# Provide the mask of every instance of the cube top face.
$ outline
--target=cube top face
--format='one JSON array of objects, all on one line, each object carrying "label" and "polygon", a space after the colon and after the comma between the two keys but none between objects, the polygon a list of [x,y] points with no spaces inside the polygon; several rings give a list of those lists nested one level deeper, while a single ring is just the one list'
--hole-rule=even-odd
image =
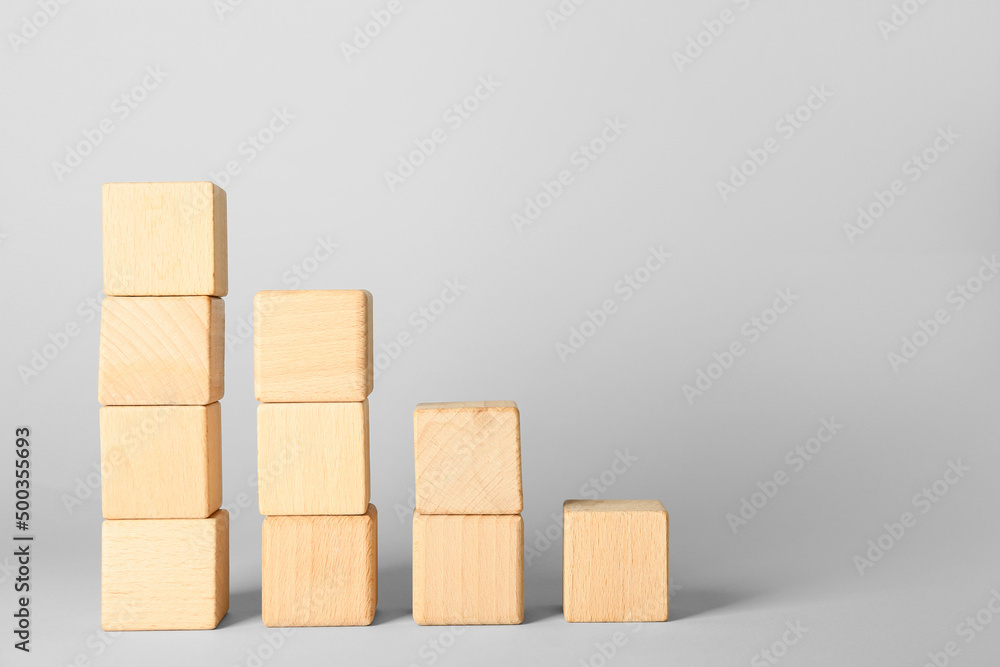
[{"label": "cube top face", "polygon": [[110,296],[181,296],[194,295],[225,296],[228,290],[226,192],[211,182],[168,182],[164,183],[105,183],[102,189],[104,293]]},{"label": "cube top face", "polygon": [[106,297],[102,303],[98,387],[98,400],[105,405],[206,405],[222,398],[224,391],[224,354],[225,344],[224,301],[215,297],[192,296],[188,297]]},{"label": "cube top face", "polygon": [[107,519],[151,519],[206,518],[219,509],[222,501],[221,446],[221,406],[217,402],[206,406],[104,406],[100,411],[102,494],[103,515]]},{"label": "cube top face", "polygon": [[668,616],[668,546],[669,518],[660,501],[567,501],[564,510],[563,605],[566,620],[570,622],[620,622],[665,621]]},{"label": "cube top face", "polygon": [[377,600],[377,513],[374,505],[370,505],[366,514],[357,516],[271,516],[264,519],[262,541],[262,614],[264,624],[269,627],[325,626],[346,626],[369,625],[374,617]]},{"label": "cube top face", "polygon": [[524,617],[524,548],[523,519],[518,515],[425,515],[415,511],[413,527],[413,617],[419,625],[521,624]]},{"label": "cube top face", "polygon": [[416,490],[416,510],[422,514],[519,514],[523,508],[521,473],[519,414],[516,404],[510,401],[418,404],[414,412],[414,434]]},{"label": "cube top face", "polygon": [[355,402],[364,400],[373,389],[372,324],[372,294],[363,290],[303,290],[299,291],[263,291],[257,293],[254,303],[254,382],[256,398],[263,402]]},{"label": "cube top face", "polygon": [[102,528],[102,580],[101,627],[107,631],[132,630],[183,630],[210,629],[216,627],[229,608],[229,516],[225,510],[218,510],[207,519],[189,519],[104,521]]},{"label": "cube top face", "polygon": [[340,403],[265,403],[259,405],[257,414],[259,507],[262,515],[363,515],[369,510],[370,485],[368,403],[366,399],[362,402]]}]

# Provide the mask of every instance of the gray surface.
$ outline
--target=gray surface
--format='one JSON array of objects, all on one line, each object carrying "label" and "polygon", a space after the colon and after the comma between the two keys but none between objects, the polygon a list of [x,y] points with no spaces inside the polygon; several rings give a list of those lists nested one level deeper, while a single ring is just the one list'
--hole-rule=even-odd
[{"label": "gray surface", "polygon": [[[810,628],[779,664],[919,665],[954,639],[961,652],[951,664],[988,665],[1000,648],[1000,618],[969,639],[959,624],[985,606],[998,585],[998,281],[991,281],[960,310],[948,294],[998,248],[998,4],[978,1],[928,3],[885,40],[877,24],[894,9],[891,1],[729,3],[736,20],[693,64],[679,72],[672,56],[728,3],[591,2],[552,31],[544,13],[557,2],[411,3],[349,64],[338,48],[380,3],[244,2],[221,20],[205,0],[163,3],[70,2],[21,49],[0,47],[4,91],[0,269],[5,365],[0,426],[8,444],[15,424],[30,423],[36,434],[35,664],[250,665],[268,634],[259,621],[260,518],[256,510],[252,355],[245,322],[254,291],[295,286],[293,270],[326,237],[340,245],[299,287],[371,289],[378,343],[410,331],[414,341],[379,376],[371,402],[373,495],[380,512],[381,604],[374,628],[296,630],[264,664],[507,664],[601,664],[597,646],[624,632],[613,664],[767,664],[754,654],[782,638],[787,621]],[[100,184],[105,181],[205,180],[233,159],[243,170],[228,183],[230,282],[224,435],[226,504],[233,509],[232,610],[217,632],[99,635],[99,490],[69,513],[63,499],[83,488],[98,459],[97,326],[88,304],[100,291]],[[522,412],[525,519],[529,542],[623,450],[640,459],[602,495],[661,499],[671,512],[672,622],[638,626],[568,625],[560,615],[560,541],[527,568],[527,624],[517,628],[418,628],[409,615],[410,526],[404,516],[413,482],[411,409],[418,401],[516,399]],[[393,193],[382,175],[436,127],[447,128],[447,141]],[[575,179],[535,223],[518,234],[509,217],[563,168]],[[908,191],[853,245],[841,228],[898,177]],[[851,560],[906,510],[918,518],[884,558],[860,576]],[[781,148],[725,203],[715,183],[771,136]],[[746,342],[746,352],[691,406],[681,389],[736,339]],[[555,345],[611,296],[620,308],[576,354],[561,362]],[[735,536],[725,517],[779,469],[791,479]],[[950,319],[912,361],[894,372],[886,357],[941,307]],[[61,182],[51,164],[107,116],[115,130]],[[15,370],[70,322],[81,328],[38,377],[24,385]],[[944,127],[961,137],[916,183],[902,166]],[[832,416],[845,428],[797,473],[784,457]],[[958,458],[972,469],[924,515],[911,499]],[[650,245],[673,255],[631,299],[615,293],[616,282],[644,262]],[[740,328],[787,287],[799,299],[753,344]],[[582,174],[571,157],[612,117],[628,127]],[[289,125],[252,161],[238,149],[244,138],[266,126],[275,107],[295,114]],[[814,85],[834,93],[790,139],[774,123],[805,100]],[[474,90],[481,75],[502,83],[457,130],[442,115]],[[111,104],[143,79],[146,66],[160,67],[168,76],[123,120]],[[423,331],[409,318],[442,290],[447,279],[467,288]],[[0,572],[1,662],[29,662],[10,648],[11,580]],[[4,5],[3,32],[16,30],[38,5],[21,0]],[[11,447],[3,446],[2,498],[9,508]]]}]

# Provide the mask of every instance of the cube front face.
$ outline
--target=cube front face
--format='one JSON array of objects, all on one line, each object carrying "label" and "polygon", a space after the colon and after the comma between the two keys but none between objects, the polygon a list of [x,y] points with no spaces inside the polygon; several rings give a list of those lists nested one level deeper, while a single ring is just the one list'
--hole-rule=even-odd
[{"label": "cube front face", "polygon": [[221,407],[217,402],[206,406],[117,406],[100,408],[102,491],[102,509],[105,519],[206,518],[220,508],[222,498],[221,447]]},{"label": "cube front face", "polygon": [[102,190],[104,291],[108,296],[179,296],[198,295],[225,296],[227,292],[227,262],[226,193],[211,182],[170,182],[166,183],[106,183]]},{"label": "cube front face", "polygon": [[224,302],[216,297],[193,296],[189,297],[106,297],[102,304],[98,389],[99,401],[106,405],[206,405],[222,398],[224,391]]},{"label": "cube front face", "polygon": [[320,626],[346,626],[369,625],[374,617],[377,600],[377,513],[374,505],[370,505],[366,514],[358,516],[278,516],[265,518],[263,525],[262,546],[262,615],[264,624],[269,627]]},{"label": "cube front face", "polygon": [[211,629],[217,626],[229,608],[229,518],[226,510],[219,510],[206,519],[140,520],[109,520],[102,524],[102,566],[101,627],[107,631],[132,630],[182,630]]},{"label": "cube front face", "polygon": [[414,412],[414,432],[416,487],[416,510],[422,514],[519,514],[523,508],[521,476],[519,414],[516,404],[510,400],[493,402],[429,403],[418,405]]},{"label": "cube front face", "polygon": [[563,607],[566,620],[570,622],[621,622],[666,621],[668,616],[668,515],[660,502],[654,501],[571,501],[564,505]]},{"label": "cube front face", "polygon": [[361,515],[368,511],[370,496],[368,405],[366,401],[349,403],[276,403],[259,405],[257,415],[259,508],[263,515]]},{"label": "cube front face", "polygon": [[524,617],[524,550],[523,521],[519,515],[425,515],[415,512],[413,527],[413,616],[418,625],[521,624]]},{"label": "cube front face", "polygon": [[262,402],[360,402],[371,393],[373,385],[372,342],[372,295],[364,290],[304,290],[300,291],[262,291],[256,295],[254,305],[254,377],[256,398]]}]

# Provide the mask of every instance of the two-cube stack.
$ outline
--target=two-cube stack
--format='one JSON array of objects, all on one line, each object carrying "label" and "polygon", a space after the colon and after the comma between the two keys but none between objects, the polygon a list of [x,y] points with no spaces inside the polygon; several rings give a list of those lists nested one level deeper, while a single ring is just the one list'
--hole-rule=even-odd
[{"label": "two-cube stack", "polygon": [[473,402],[419,404],[414,412],[416,503],[413,520],[413,617],[421,625],[520,624],[524,617],[524,564],[519,411],[512,401]]},{"label": "two-cube stack", "polygon": [[221,297],[227,294],[226,194],[211,183],[124,183],[103,185],[104,298],[102,305],[98,388],[100,408],[102,495],[102,627],[107,630],[211,629],[217,626],[229,607],[229,514],[220,508],[222,496],[220,404],[224,389],[224,305]]},{"label": "two-cube stack", "polygon": [[254,344],[255,390],[257,400],[259,509],[265,517],[262,532],[262,613],[264,624],[269,627],[370,625],[374,617],[377,598],[377,513],[370,500],[368,396],[373,388],[372,339],[372,295],[360,290],[259,291],[254,301]]}]

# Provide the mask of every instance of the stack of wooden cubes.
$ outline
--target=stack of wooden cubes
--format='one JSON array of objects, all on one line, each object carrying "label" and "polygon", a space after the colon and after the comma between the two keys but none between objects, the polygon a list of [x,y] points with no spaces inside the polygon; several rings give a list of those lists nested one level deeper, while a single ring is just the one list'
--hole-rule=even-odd
[{"label": "stack of wooden cubes", "polygon": [[257,400],[259,512],[265,516],[262,532],[262,617],[266,627],[368,625],[373,621],[377,599],[377,513],[370,501],[368,394],[373,390],[372,295],[363,290],[325,290],[321,291],[265,291],[257,293],[254,304],[254,344],[255,390]]},{"label": "stack of wooden cubes", "polygon": [[414,411],[416,502],[413,523],[413,617],[420,625],[520,624],[524,617],[524,528],[520,514],[523,508],[521,477],[519,411],[513,401],[422,403]]},{"label": "stack of wooden cubes", "polygon": [[100,415],[103,526],[102,531],[102,627],[106,630],[210,629],[216,627],[229,608],[229,516],[222,510],[221,421],[219,400],[224,394],[224,304],[222,298],[227,292],[226,192],[209,182],[105,184],[103,190],[104,299],[102,305],[98,386]]}]

